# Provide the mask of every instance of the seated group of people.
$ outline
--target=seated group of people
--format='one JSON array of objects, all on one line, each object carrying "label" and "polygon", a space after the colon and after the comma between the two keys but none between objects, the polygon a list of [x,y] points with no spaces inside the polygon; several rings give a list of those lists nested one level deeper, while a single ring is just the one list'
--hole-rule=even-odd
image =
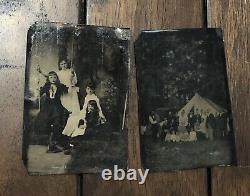
[{"label": "seated group of people", "polygon": [[178,142],[182,141],[183,142],[190,142],[197,141],[197,135],[196,131],[192,131],[188,132],[182,132],[168,133],[168,132],[166,133],[164,141],[169,142]]},{"label": "seated group of people", "polygon": [[185,125],[180,124],[178,115],[175,115],[170,111],[166,117],[164,117],[163,121],[158,120],[160,119],[160,118],[156,112],[152,111],[149,116],[149,128],[151,129],[153,137],[155,141],[159,139],[163,141],[173,142],[186,141],[196,141],[197,137],[195,127],[195,123],[201,120],[200,119],[200,118],[192,114],[189,115],[188,120],[185,124]]},{"label": "seated group of people", "polygon": [[149,116],[149,124],[148,128],[151,130],[153,138],[155,141],[159,139],[163,141],[170,141],[174,142],[185,141],[196,141],[197,137],[212,140],[217,138],[218,139],[222,137],[227,135],[227,133],[230,129],[229,130],[228,120],[225,113],[223,114],[219,114],[215,117],[212,113],[208,113],[207,115],[191,110],[184,119],[183,115],[180,117],[176,115],[170,111],[163,119],[161,122],[159,115],[154,111],[151,112]]},{"label": "seated group of people", "polygon": [[[160,118],[155,111],[152,111],[149,116],[149,129],[151,129],[154,141],[156,141],[158,137],[161,140],[165,140],[167,134],[176,135],[176,133],[178,129],[179,124],[178,122],[178,118],[170,112],[168,114],[164,119],[163,121],[160,121]],[[172,138],[174,138],[173,136]]]}]

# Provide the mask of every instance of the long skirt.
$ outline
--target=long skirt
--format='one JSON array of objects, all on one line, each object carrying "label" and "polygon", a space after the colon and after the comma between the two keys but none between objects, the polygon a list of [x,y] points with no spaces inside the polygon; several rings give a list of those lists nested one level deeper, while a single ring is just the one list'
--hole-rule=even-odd
[{"label": "long skirt", "polygon": [[79,113],[72,113],[69,118],[68,117],[67,123],[62,133],[62,134],[70,137],[74,137],[82,135],[84,135],[86,130],[86,126],[85,128],[79,128],[79,121],[82,120],[82,115]]},{"label": "long skirt", "polygon": [[80,108],[78,96],[77,91],[78,93],[79,89],[78,87],[74,87],[70,89],[68,93],[63,95],[61,98],[61,102],[64,107],[71,113],[78,113],[80,110]]}]

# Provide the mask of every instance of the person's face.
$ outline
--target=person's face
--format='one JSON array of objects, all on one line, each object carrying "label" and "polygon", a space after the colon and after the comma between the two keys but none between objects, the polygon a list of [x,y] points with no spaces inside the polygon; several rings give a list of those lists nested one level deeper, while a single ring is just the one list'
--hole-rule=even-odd
[{"label": "person's face", "polygon": [[94,110],[94,106],[90,104],[88,104],[88,111],[91,112]]},{"label": "person's face", "polygon": [[91,87],[86,87],[86,93],[90,95],[94,93],[93,89],[89,88]]},{"label": "person's face", "polygon": [[60,68],[64,70],[67,69],[67,62],[63,60],[63,62],[62,60],[59,64]]},{"label": "person's face", "polygon": [[48,77],[49,81],[51,84],[55,84],[57,80],[57,76],[55,75],[49,75]]}]

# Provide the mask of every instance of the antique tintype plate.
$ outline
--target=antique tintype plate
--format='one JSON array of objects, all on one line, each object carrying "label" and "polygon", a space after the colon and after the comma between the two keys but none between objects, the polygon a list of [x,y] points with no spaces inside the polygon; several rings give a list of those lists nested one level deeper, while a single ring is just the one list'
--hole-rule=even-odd
[{"label": "antique tintype plate", "polygon": [[135,52],[137,71],[137,77],[139,97],[139,112],[141,139],[142,157],[145,168],[149,168],[153,171],[161,171],[213,166],[216,165],[230,165],[234,163],[234,139],[232,127],[231,110],[226,79],[226,68],[222,35],[221,30],[217,29],[185,29],[181,30],[143,31],[135,44]]},{"label": "antique tintype plate", "polygon": [[30,174],[85,173],[96,173],[105,168],[112,168],[117,165],[121,168],[126,168],[127,158],[127,136],[125,122],[128,89],[129,47],[130,33],[128,29],[74,25],[54,23],[40,23],[32,26],[28,33],[28,42],[25,89],[24,122],[23,158]]}]

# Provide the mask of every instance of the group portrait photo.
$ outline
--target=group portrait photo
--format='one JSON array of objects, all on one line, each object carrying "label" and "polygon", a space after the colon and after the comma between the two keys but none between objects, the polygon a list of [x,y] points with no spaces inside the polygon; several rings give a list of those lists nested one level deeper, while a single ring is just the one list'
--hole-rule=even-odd
[{"label": "group portrait photo", "polygon": [[39,23],[31,26],[28,35],[28,43],[26,73],[25,90],[24,125],[23,159],[30,173],[48,174],[59,173],[76,173],[80,172],[93,173],[99,172],[104,168],[111,168],[115,164],[126,168],[127,156],[126,110],[128,89],[128,53],[129,33],[128,29],[122,29],[64,24],[56,23]]}]

